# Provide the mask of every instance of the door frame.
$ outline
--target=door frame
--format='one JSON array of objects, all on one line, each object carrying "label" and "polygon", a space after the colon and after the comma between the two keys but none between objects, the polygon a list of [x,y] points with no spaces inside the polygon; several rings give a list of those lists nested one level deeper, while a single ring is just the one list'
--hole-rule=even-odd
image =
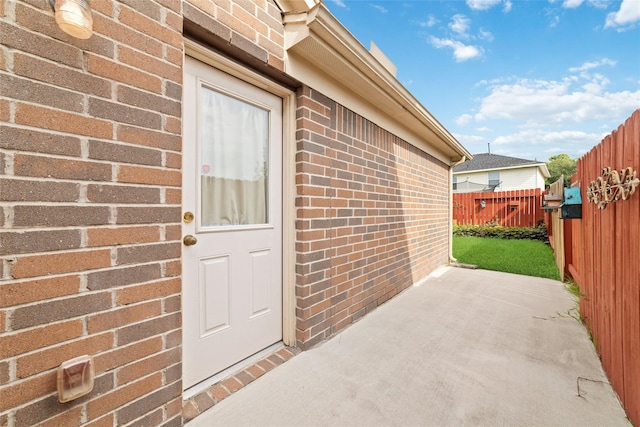
[{"label": "door frame", "polygon": [[185,55],[191,57],[282,98],[282,138],[282,254],[282,323],[283,327],[282,338],[284,345],[295,346],[296,342],[295,291],[295,199],[296,195],[295,178],[295,155],[296,151],[295,136],[295,114],[296,100],[294,92],[251,70],[189,39],[184,39],[185,47]]}]

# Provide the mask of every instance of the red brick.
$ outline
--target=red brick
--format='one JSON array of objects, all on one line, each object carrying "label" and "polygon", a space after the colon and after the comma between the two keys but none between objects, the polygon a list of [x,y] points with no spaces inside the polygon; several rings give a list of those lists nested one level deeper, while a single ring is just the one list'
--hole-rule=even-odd
[{"label": "red brick", "polygon": [[119,163],[133,163],[141,165],[162,166],[162,152],[158,150],[134,146],[111,141],[104,141],[90,140],[89,145],[89,158],[93,159],[102,160]]},{"label": "red brick", "polygon": [[181,351],[179,348],[175,348],[138,361],[132,364],[126,366],[119,369],[116,376],[118,385],[125,384],[155,372],[160,372],[175,364],[180,362],[181,356]]},{"label": "red brick", "polygon": [[180,171],[144,167],[123,165],[119,168],[118,181],[124,183],[132,183],[156,185],[162,185],[178,187],[182,184],[182,177]]},{"label": "red brick", "polygon": [[165,122],[164,130],[173,134],[177,134],[180,135],[182,131],[182,125],[181,120],[173,117],[166,117]]},{"label": "red brick", "polygon": [[177,276],[181,274],[182,265],[180,261],[170,261],[166,263],[165,264],[165,272],[164,277],[173,277]]},{"label": "red brick", "polygon": [[80,196],[80,187],[79,183],[65,182],[41,181],[26,179],[15,179],[3,178],[0,182],[0,192],[3,201],[26,201],[49,202],[76,202]]},{"label": "red brick", "polygon": [[119,15],[119,19],[122,23],[143,33],[158,39],[167,44],[178,48],[182,46],[182,34],[165,26],[161,23],[145,17],[127,8],[122,8]]},{"label": "red brick", "polygon": [[182,81],[182,73],[181,68],[156,58],[156,57],[144,54],[129,48],[121,45],[118,50],[118,57],[123,63],[140,70],[151,73],[174,82],[179,83]]},{"label": "red brick", "polygon": [[[9,101],[0,99],[0,121],[5,122],[9,122],[10,116],[10,110]],[[0,138],[1,142],[2,138]]]},{"label": "red brick", "polygon": [[44,324],[61,320],[69,319],[85,315],[92,312],[109,309],[112,305],[111,296],[108,292],[96,293],[87,293],[85,292],[77,296],[69,297],[59,300],[51,300],[37,304],[23,306],[15,309],[12,315],[12,328],[15,330]]},{"label": "red brick", "polygon": [[156,226],[141,226],[139,227],[120,227],[98,228],[92,228],[87,230],[87,245],[91,247],[102,246],[110,246],[140,243],[148,243],[160,240],[160,228]]},{"label": "red brick", "polygon": [[94,32],[101,34],[107,37],[147,53],[158,57],[162,56],[163,47],[162,43],[146,35],[136,31],[125,25],[123,25],[119,22],[102,16],[98,14],[93,14],[93,24]]},{"label": "red brick", "polygon": [[158,388],[162,385],[162,375],[160,372],[130,384],[124,387],[120,387],[87,403],[87,411],[89,419],[93,419],[124,405],[129,402]]},{"label": "red brick", "polygon": [[0,248],[0,255],[15,255],[24,253],[43,252],[55,251],[69,249],[78,249],[81,244],[81,230],[49,230],[47,231],[30,231],[8,232],[0,232],[0,240],[3,244]]},{"label": "red brick", "polygon": [[32,302],[45,300],[73,294],[79,292],[80,282],[79,276],[61,276],[52,278],[42,278],[35,280],[0,284],[0,307],[9,307]]},{"label": "red brick", "polygon": [[13,69],[16,74],[36,80],[61,87],[75,90],[79,92],[104,97],[110,97],[111,93],[111,85],[108,80],[87,74],[79,70],[75,70],[64,67],[57,63],[53,63],[42,59],[16,52],[14,55]]},{"label": "red brick", "polygon": [[34,425],[33,427],[74,427],[80,425],[82,422],[82,407],[75,407],[64,411],[59,415],[53,417]]},{"label": "red brick", "polygon": [[256,364],[251,366],[247,368],[247,372],[257,379],[258,378],[265,374],[265,370]]},{"label": "red brick", "polygon": [[0,411],[4,411],[11,408],[14,408],[30,401],[43,396],[56,390],[56,372],[52,371],[38,376],[32,376],[24,381],[16,382],[0,387]]},{"label": "red brick", "polygon": [[111,264],[110,250],[96,250],[94,251],[85,251],[64,253],[60,253],[19,257],[12,267],[12,276],[16,279],[49,275],[88,270],[107,267]]},{"label": "red brick", "polygon": [[146,340],[134,343],[130,345],[103,352],[94,356],[96,375],[127,364],[143,359],[148,356],[161,351],[163,347],[162,337],[157,336]]},{"label": "red brick", "polygon": [[87,68],[90,73],[109,79],[132,85],[158,94],[162,93],[162,83],[160,78],[156,76],[140,71],[131,67],[116,63],[112,61],[95,55],[89,54],[87,58]]},{"label": "red brick", "polygon": [[168,259],[176,259],[181,257],[181,242],[164,242],[162,243],[132,246],[117,248],[117,265],[144,263]]},{"label": "red brick", "polygon": [[[110,413],[98,419],[82,425],[85,427],[112,427],[116,425],[115,420],[115,415],[114,413]],[[108,3],[106,2],[97,2],[100,3]]]},{"label": "red brick", "polygon": [[221,384],[222,385],[231,393],[233,393],[239,390],[243,386],[241,382],[239,381],[234,377],[230,377],[222,381]]},{"label": "red brick", "polygon": [[4,361],[0,362],[0,385],[3,385],[8,383],[10,379],[10,366],[8,361]]},{"label": "red brick", "polygon": [[[37,152],[79,157],[81,154],[81,143],[79,138],[48,133],[27,129],[23,129],[5,126],[0,126],[0,147],[11,150]],[[4,111],[9,111],[7,103],[7,109],[0,108],[0,114]],[[2,106],[2,100],[0,100],[0,107]]]},{"label": "red brick", "polygon": [[[120,124],[117,128],[117,137],[122,141],[144,146],[175,151],[180,151],[182,146],[180,135],[172,135],[149,129],[131,126],[124,124]],[[167,121],[173,118],[167,117]],[[178,131],[173,133],[180,133],[180,128]]]},{"label": "red brick", "polygon": [[117,341],[118,345],[127,345],[133,342],[142,340],[153,336],[162,334],[180,327],[181,323],[181,313],[173,313],[164,316],[154,318],[135,324],[120,328],[117,332]]},{"label": "red brick", "polygon": [[20,176],[27,176],[47,178],[57,178],[62,179],[87,181],[91,180],[100,181],[111,181],[112,171],[111,165],[105,163],[89,162],[77,160],[70,160],[53,158],[49,157],[18,154],[14,158],[14,174]]},{"label": "red brick", "polygon": [[182,416],[185,422],[186,422],[200,415],[200,411],[196,407],[195,403],[189,400],[184,403],[184,406],[182,410]]},{"label": "red brick", "polygon": [[25,378],[58,366],[64,361],[85,354],[91,355],[111,348],[114,338],[113,333],[106,333],[92,336],[55,347],[17,358],[17,378]]},{"label": "red brick", "polygon": [[29,352],[38,349],[64,342],[82,336],[83,332],[83,322],[78,319],[37,328],[0,336],[0,358],[7,358]]},{"label": "red brick", "polygon": [[3,87],[2,95],[12,99],[41,104],[55,108],[76,112],[82,112],[84,104],[84,96],[81,94],[49,85],[42,84],[34,81],[13,76],[6,74],[0,75],[0,87]]},{"label": "red brick", "polygon": [[90,334],[118,328],[160,315],[162,311],[161,302],[156,300],[140,304],[127,306],[123,308],[117,309],[107,312],[98,313],[93,315],[89,315],[87,321],[87,329]]},{"label": "red brick", "polygon": [[89,115],[119,123],[124,123],[154,129],[160,129],[162,124],[162,117],[158,112],[133,107],[116,102],[109,101],[99,98],[89,97]]},{"label": "red brick", "polygon": [[208,390],[208,394],[216,400],[216,403],[221,401],[230,395],[229,390],[228,392],[227,388],[223,387],[222,384],[218,384],[213,386]]},{"label": "red brick", "polygon": [[157,207],[128,207],[126,206],[117,208],[117,224],[163,224],[180,222],[181,218],[181,212],[180,207],[165,206]]},{"label": "red brick", "polygon": [[153,299],[179,293],[181,290],[181,280],[176,278],[177,279],[172,279],[129,287],[117,290],[116,295],[116,301],[118,305],[124,305],[146,300]]},{"label": "red brick", "polygon": [[156,188],[140,187],[124,186],[109,184],[90,184],[87,189],[87,200],[92,203],[127,204],[159,204],[161,199],[160,189]]},{"label": "red brick", "polygon": [[115,268],[93,272],[87,274],[87,288],[90,290],[99,290],[117,288],[125,286],[132,285],[159,279],[162,275],[161,264],[145,264],[122,268]]},{"label": "red brick", "polygon": [[15,121],[18,124],[71,133],[102,138],[110,138],[113,133],[113,125],[108,121],[91,118],[72,113],[55,110],[39,106],[18,103],[16,111]]},{"label": "red brick", "polygon": [[6,319],[8,314],[6,310],[0,310],[0,332],[4,332],[6,329],[7,324],[7,320]]},{"label": "red brick", "polygon": [[0,34],[2,34],[2,41],[3,45],[16,50],[26,52],[36,56],[46,58],[79,69],[82,67],[82,50],[74,46],[18,27],[10,24],[3,20],[0,24]]},{"label": "red brick", "polygon": [[168,204],[180,204],[182,200],[182,192],[180,189],[168,188],[166,189],[165,190],[165,202]]},{"label": "red brick", "polygon": [[[137,400],[131,401],[117,411],[117,418],[119,423],[126,424],[135,419],[140,417],[154,408],[162,407],[168,402],[180,397],[182,392],[181,382],[178,381],[164,386],[155,390],[151,393]],[[180,427],[182,423],[182,419],[178,416],[162,425],[168,427]]]}]

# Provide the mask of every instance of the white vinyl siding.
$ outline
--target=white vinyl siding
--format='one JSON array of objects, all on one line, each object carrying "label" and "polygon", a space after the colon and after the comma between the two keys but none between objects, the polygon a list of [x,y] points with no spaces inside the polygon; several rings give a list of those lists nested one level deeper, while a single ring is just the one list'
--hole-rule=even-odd
[{"label": "white vinyl siding", "polygon": [[[495,192],[525,189],[534,189],[539,188],[544,191],[545,186],[544,179],[538,167],[522,168],[499,170],[499,179],[501,183],[495,190]],[[455,174],[457,186],[457,192],[481,191],[489,182],[489,171],[481,171],[475,172]]]}]

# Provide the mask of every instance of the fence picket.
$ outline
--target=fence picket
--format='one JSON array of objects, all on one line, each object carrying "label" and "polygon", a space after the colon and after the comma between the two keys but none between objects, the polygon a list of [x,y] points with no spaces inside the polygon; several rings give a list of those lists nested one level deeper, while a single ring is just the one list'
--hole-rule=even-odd
[{"label": "fence picket", "polygon": [[[461,225],[480,225],[493,222],[503,226],[520,227],[534,227],[545,218],[542,206],[542,193],[539,188],[529,190],[515,190],[500,192],[454,193],[453,198],[453,218],[455,223]],[[484,207],[481,205],[484,200]]]}]

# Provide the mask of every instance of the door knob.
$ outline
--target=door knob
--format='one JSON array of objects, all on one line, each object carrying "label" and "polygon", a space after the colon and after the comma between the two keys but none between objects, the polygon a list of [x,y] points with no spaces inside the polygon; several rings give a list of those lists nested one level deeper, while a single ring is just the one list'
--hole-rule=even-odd
[{"label": "door knob", "polygon": [[189,246],[195,245],[197,243],[197,239],[195,236],[191,235],[186,235],[185,237],[184,235],[183,241],[184,245]]}]

